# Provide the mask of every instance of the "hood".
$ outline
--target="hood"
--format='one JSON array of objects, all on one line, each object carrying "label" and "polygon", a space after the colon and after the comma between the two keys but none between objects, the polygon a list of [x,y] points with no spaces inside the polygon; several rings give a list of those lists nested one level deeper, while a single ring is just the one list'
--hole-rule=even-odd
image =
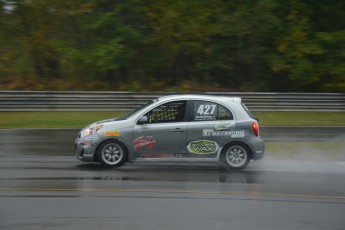
[{"label": "hood", "polygon": [[112,119],[107,119],[99,121],[96,122],[91,125],[106,123],[120,120],[120,118],[110,118]]},{"label": "hood", "polygon": [[84,131],[84,130],[89,128],[95,125],[99,124],[103,124],[111,122],[120,120],[120,118],[110,118],[112,119],[107,119],[95,122],[89,125],[88,125],[80,130],[82,131],[80,132]]}]

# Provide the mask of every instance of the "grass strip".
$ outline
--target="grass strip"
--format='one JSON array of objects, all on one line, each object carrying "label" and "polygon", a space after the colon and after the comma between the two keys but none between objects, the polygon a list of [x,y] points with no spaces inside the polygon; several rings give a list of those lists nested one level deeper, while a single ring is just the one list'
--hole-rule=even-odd
[{"label": "grass strip", "polygon": [[[96,121],[110,118],[119,117],[126,113],[121,112],[0,112],[0,128],[81,128]],[[345,126],[345,112],[254,112],[254,115],[259,117],[261,126]]]},{"label": "grass strip", "polygon": [[345,126],[345,112],[252,112],[255,116],[259,117],[260,125],[263,126]]},{"label": "grass strip", "polygon": [[0,115],[0,128],[81,128],[96,121],[111,118],[123,116],[124,112],[2,112]]}]

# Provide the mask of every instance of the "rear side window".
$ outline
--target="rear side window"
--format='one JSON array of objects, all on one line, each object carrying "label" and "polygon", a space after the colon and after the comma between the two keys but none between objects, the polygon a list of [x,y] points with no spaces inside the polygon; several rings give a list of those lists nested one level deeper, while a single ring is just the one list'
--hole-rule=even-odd
[{"label": "rear side window", "polygon": [[257,119],[250,111],[243,102],[242,105],[242,106],[249,116],[250,117],[253,119]]},{"label": "rear side window", "polygon": [[194,101],[193,110],[193,120],[196,121],[200,121],[221,120],[233,120],[233,116],[231,112],[226,108],[223,106],[216,103],[205,101]]}]

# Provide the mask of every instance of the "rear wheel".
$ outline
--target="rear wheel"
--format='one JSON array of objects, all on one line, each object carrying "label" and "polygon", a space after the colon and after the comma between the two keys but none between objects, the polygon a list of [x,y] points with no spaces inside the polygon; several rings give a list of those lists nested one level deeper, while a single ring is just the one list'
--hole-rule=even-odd
[{"label": "rear wheel", "polygon": [[226,167],[227,168],[233,170],[241,170],[247,167],[250,161],[251,157],[251,153],[248,147],[241,143],[233,143],[229,145],[223,150],[222,157],[222,162]]},{"label": "rear wheel", "polygon": [[115,141],[107,141],[102,144],[99,149],[98,154],[98,159],[102,165],[109,167],[119,167],[123,165],[127,156],[127,152],[125,148],[122,143]]}]

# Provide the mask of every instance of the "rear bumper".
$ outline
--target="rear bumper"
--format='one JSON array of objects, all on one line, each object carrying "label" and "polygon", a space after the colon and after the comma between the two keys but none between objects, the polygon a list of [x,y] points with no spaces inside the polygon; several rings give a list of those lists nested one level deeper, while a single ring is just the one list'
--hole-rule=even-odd
[{"label": "rear bumper", "polygon": [[256,138],[252,138],[249,142],[249,144],[253,154],[253,160],[260,160],[264,157],[265,147],[264,141],[259,137],[254,137]]}]

